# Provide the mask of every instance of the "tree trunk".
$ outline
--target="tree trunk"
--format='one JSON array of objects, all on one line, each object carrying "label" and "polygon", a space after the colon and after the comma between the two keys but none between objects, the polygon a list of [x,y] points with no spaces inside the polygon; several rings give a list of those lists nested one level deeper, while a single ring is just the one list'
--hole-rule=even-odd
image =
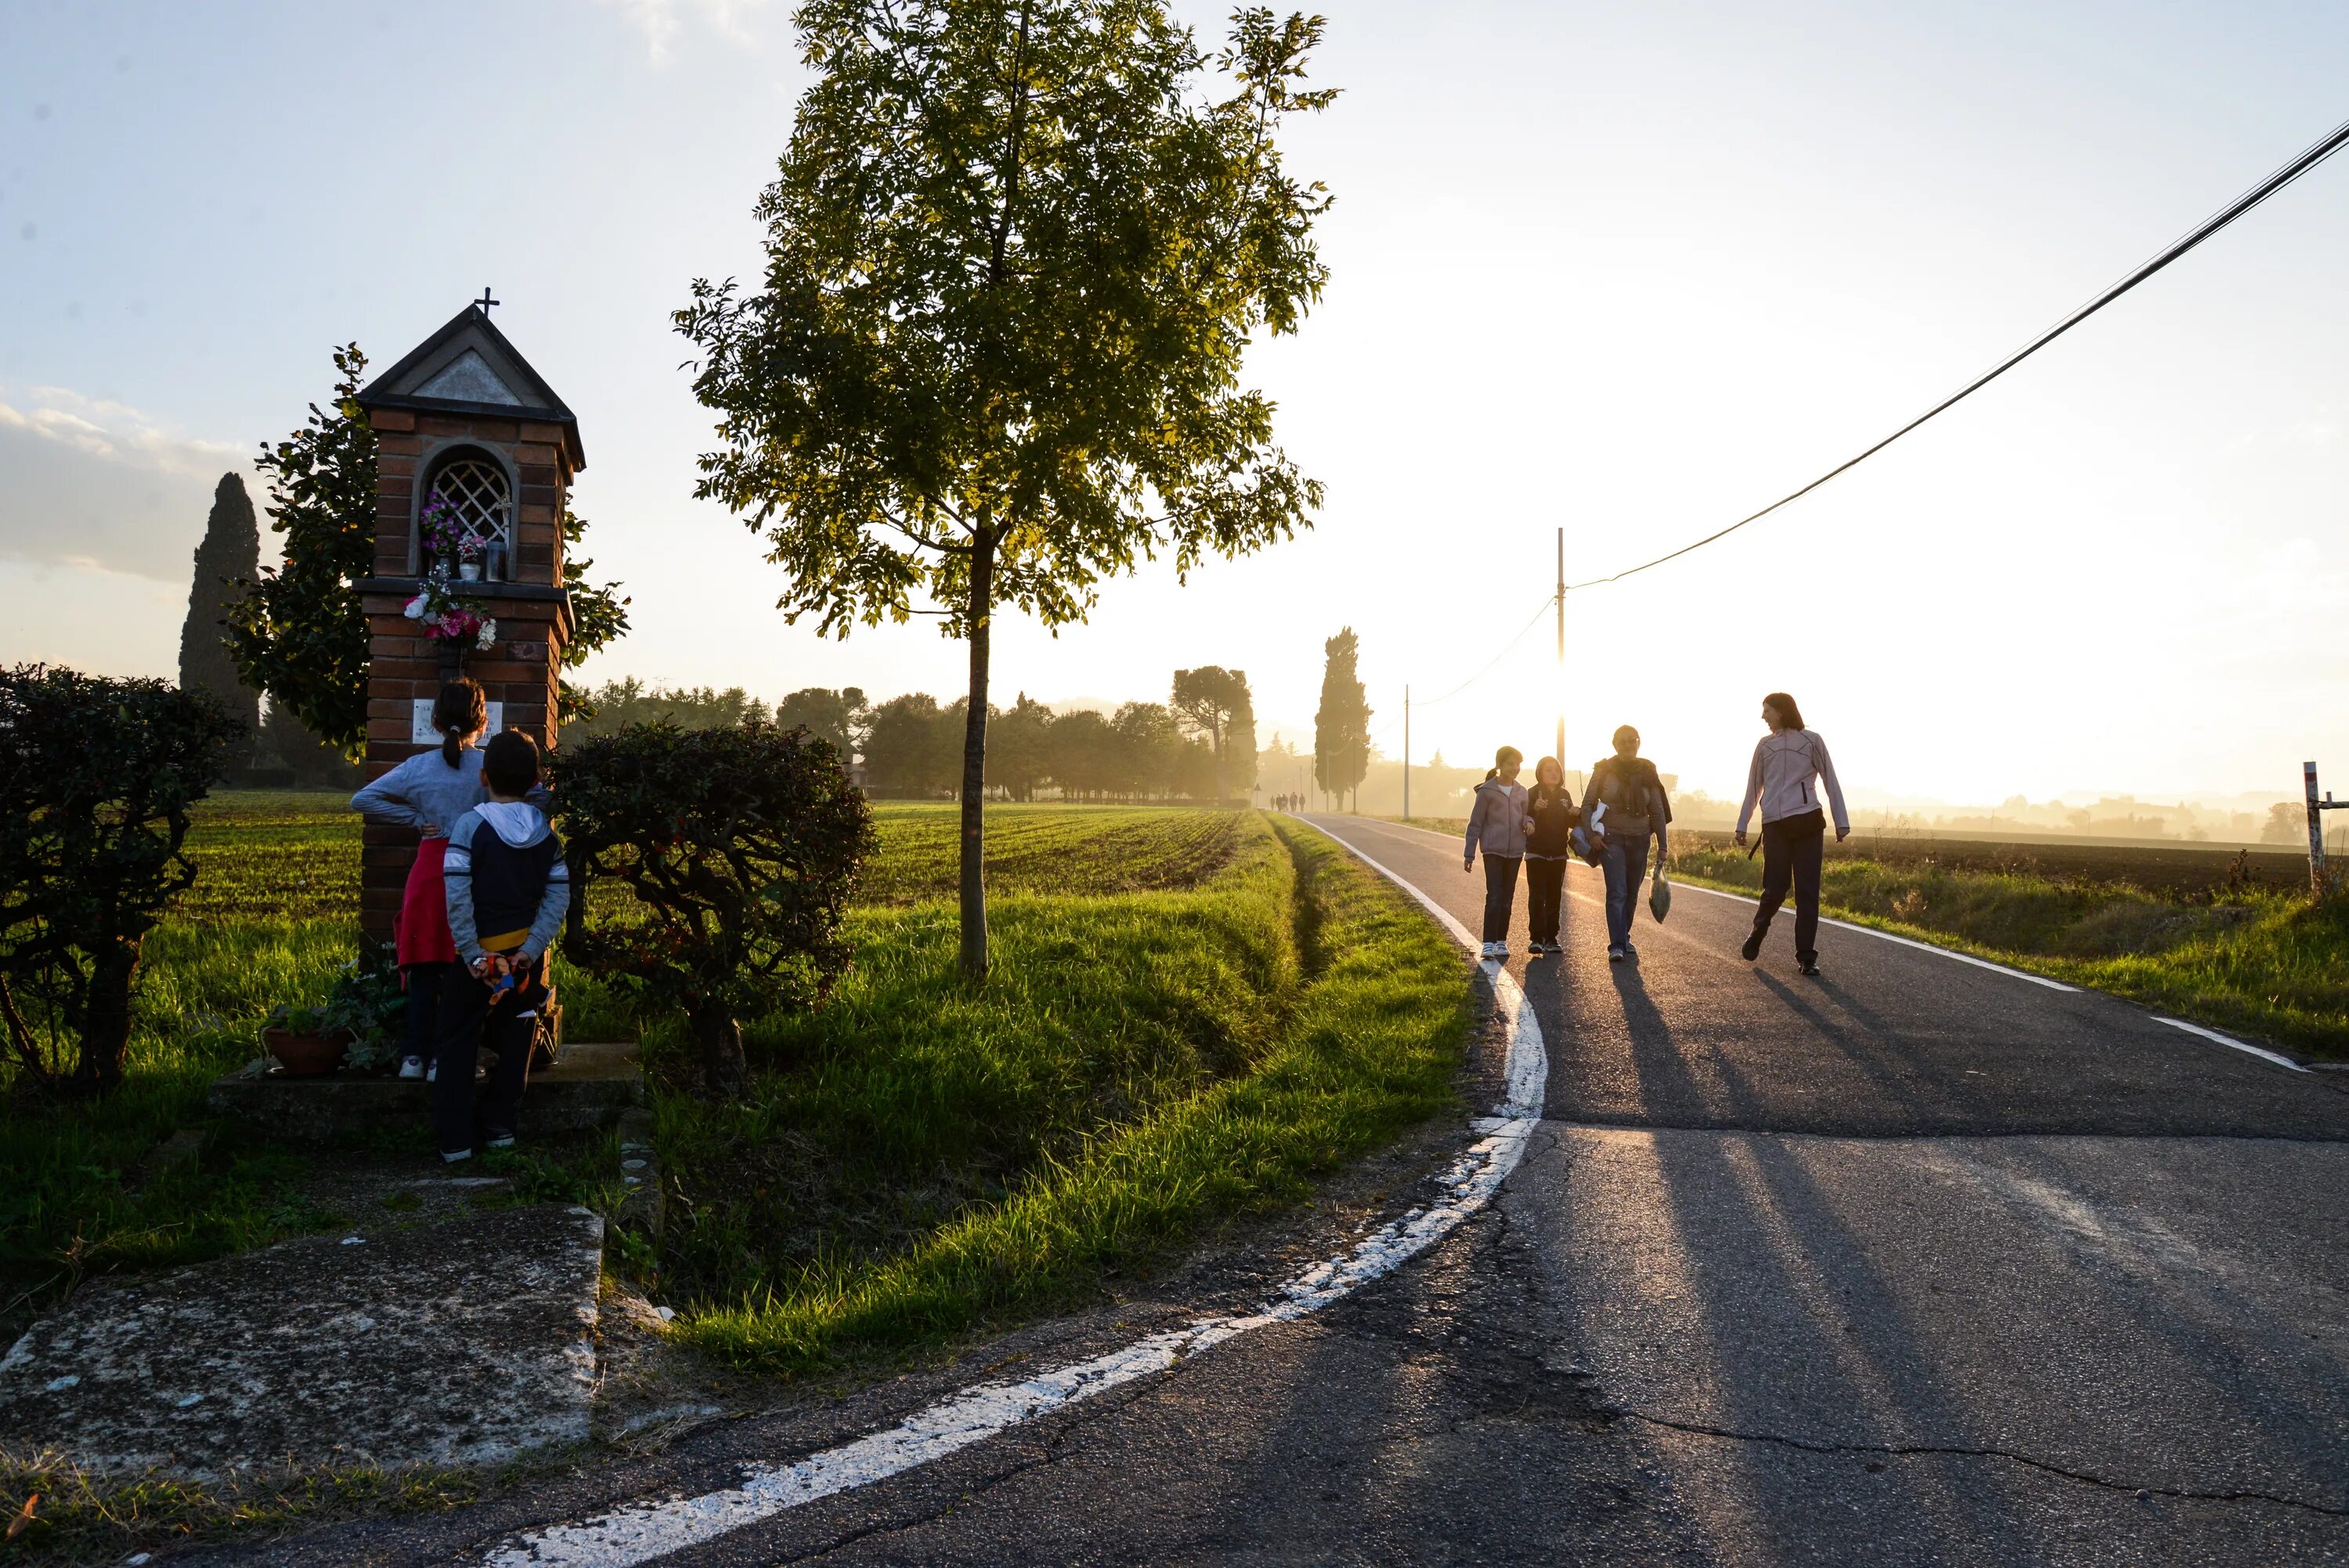
[{"label": "tree trunk", "polygon": [[739,1022],[717,1007],[689,1009],[688,1023],[701,1050],[705,1088],[714,1096],[731,1098],[740,1095],[748,1071]]},{"label": "tree trunk", "polygon": [[982,527],[972,534],[968,612],[969,655],[969,681],[962,772],[959,872],[960,970],[967,980],[983,979],[989,965],[983,867],[983,820],[992,570],[993,530]]},{"label": "tree trunk", "polygon": [[122,1081],[130,1023],[130,1003],[140,949],[138,941],[116,943],[101,950],[93,965],[87,1008],[72,1086],[78,1093],[94,1096],[112,1091]]}]

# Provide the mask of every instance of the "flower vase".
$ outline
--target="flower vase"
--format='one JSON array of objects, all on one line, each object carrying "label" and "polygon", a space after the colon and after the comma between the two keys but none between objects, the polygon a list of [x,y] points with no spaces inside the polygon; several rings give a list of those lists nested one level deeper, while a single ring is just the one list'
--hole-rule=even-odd
[{"label": "flower vase", "polygon": [[459,580],[466,582],[476,582],[481,579],[481,570],[480,562],[472,561],[460,562],[458,569]]}]

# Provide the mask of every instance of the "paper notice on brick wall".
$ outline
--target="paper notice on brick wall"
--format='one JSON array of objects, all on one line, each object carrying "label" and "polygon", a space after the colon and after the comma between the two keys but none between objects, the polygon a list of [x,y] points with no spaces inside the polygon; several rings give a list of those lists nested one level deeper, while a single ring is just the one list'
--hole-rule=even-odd
[{"label": "paper notice on brick wall", "polygon": [[[432,723],[434,698],[416,698],[412,700],[411,744],[421,746],[440,744],[441,737]],[[491,701],[486,704],[487,713],[486,735],[495,735],[503,729],[502,701]]]}]

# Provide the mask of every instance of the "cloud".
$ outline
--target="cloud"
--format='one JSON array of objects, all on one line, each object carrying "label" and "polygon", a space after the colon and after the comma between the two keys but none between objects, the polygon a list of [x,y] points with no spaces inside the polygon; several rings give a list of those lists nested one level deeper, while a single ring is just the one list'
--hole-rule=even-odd
[{"label": "cloud", "polygon": [[252,478],[246,455],[241,447],[188,437],[130,407],[54,387],[0,387],[0,561],[90,567],[169,583],[184,581],[220,476],[233,469]]},{"label": "cloud", "polygon": [[729,39],[749,41],[751,36],[745,18],[767,8],[768,0],[602,0],[603,4],[623,15],[645,35],[648,57],[657,63],[665,59],[688,18],[698,18]]}]

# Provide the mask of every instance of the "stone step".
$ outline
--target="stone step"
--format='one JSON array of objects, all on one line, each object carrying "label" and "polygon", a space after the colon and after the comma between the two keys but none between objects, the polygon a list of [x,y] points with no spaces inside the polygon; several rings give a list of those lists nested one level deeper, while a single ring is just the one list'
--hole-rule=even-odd
[{"label": "stone step", "polygon": [[[300,1144],[326,1145],[344,1134],[394,1124],[421,1125],[429,1120],[431,1086],[420,1081],[339,1074],[300,1078],[275,1072],[274,1060],[264,1057],[215,1081],[207,1094],[210,1111],[248,1122],[277,1140]],[[567,1042],[554,1067],[533,1071],[524,1097],[521,1131],[524,1139],[596,1130],[616,1126],[626,1112],[645,1102],[644,1078],[634,1042]]]}]

